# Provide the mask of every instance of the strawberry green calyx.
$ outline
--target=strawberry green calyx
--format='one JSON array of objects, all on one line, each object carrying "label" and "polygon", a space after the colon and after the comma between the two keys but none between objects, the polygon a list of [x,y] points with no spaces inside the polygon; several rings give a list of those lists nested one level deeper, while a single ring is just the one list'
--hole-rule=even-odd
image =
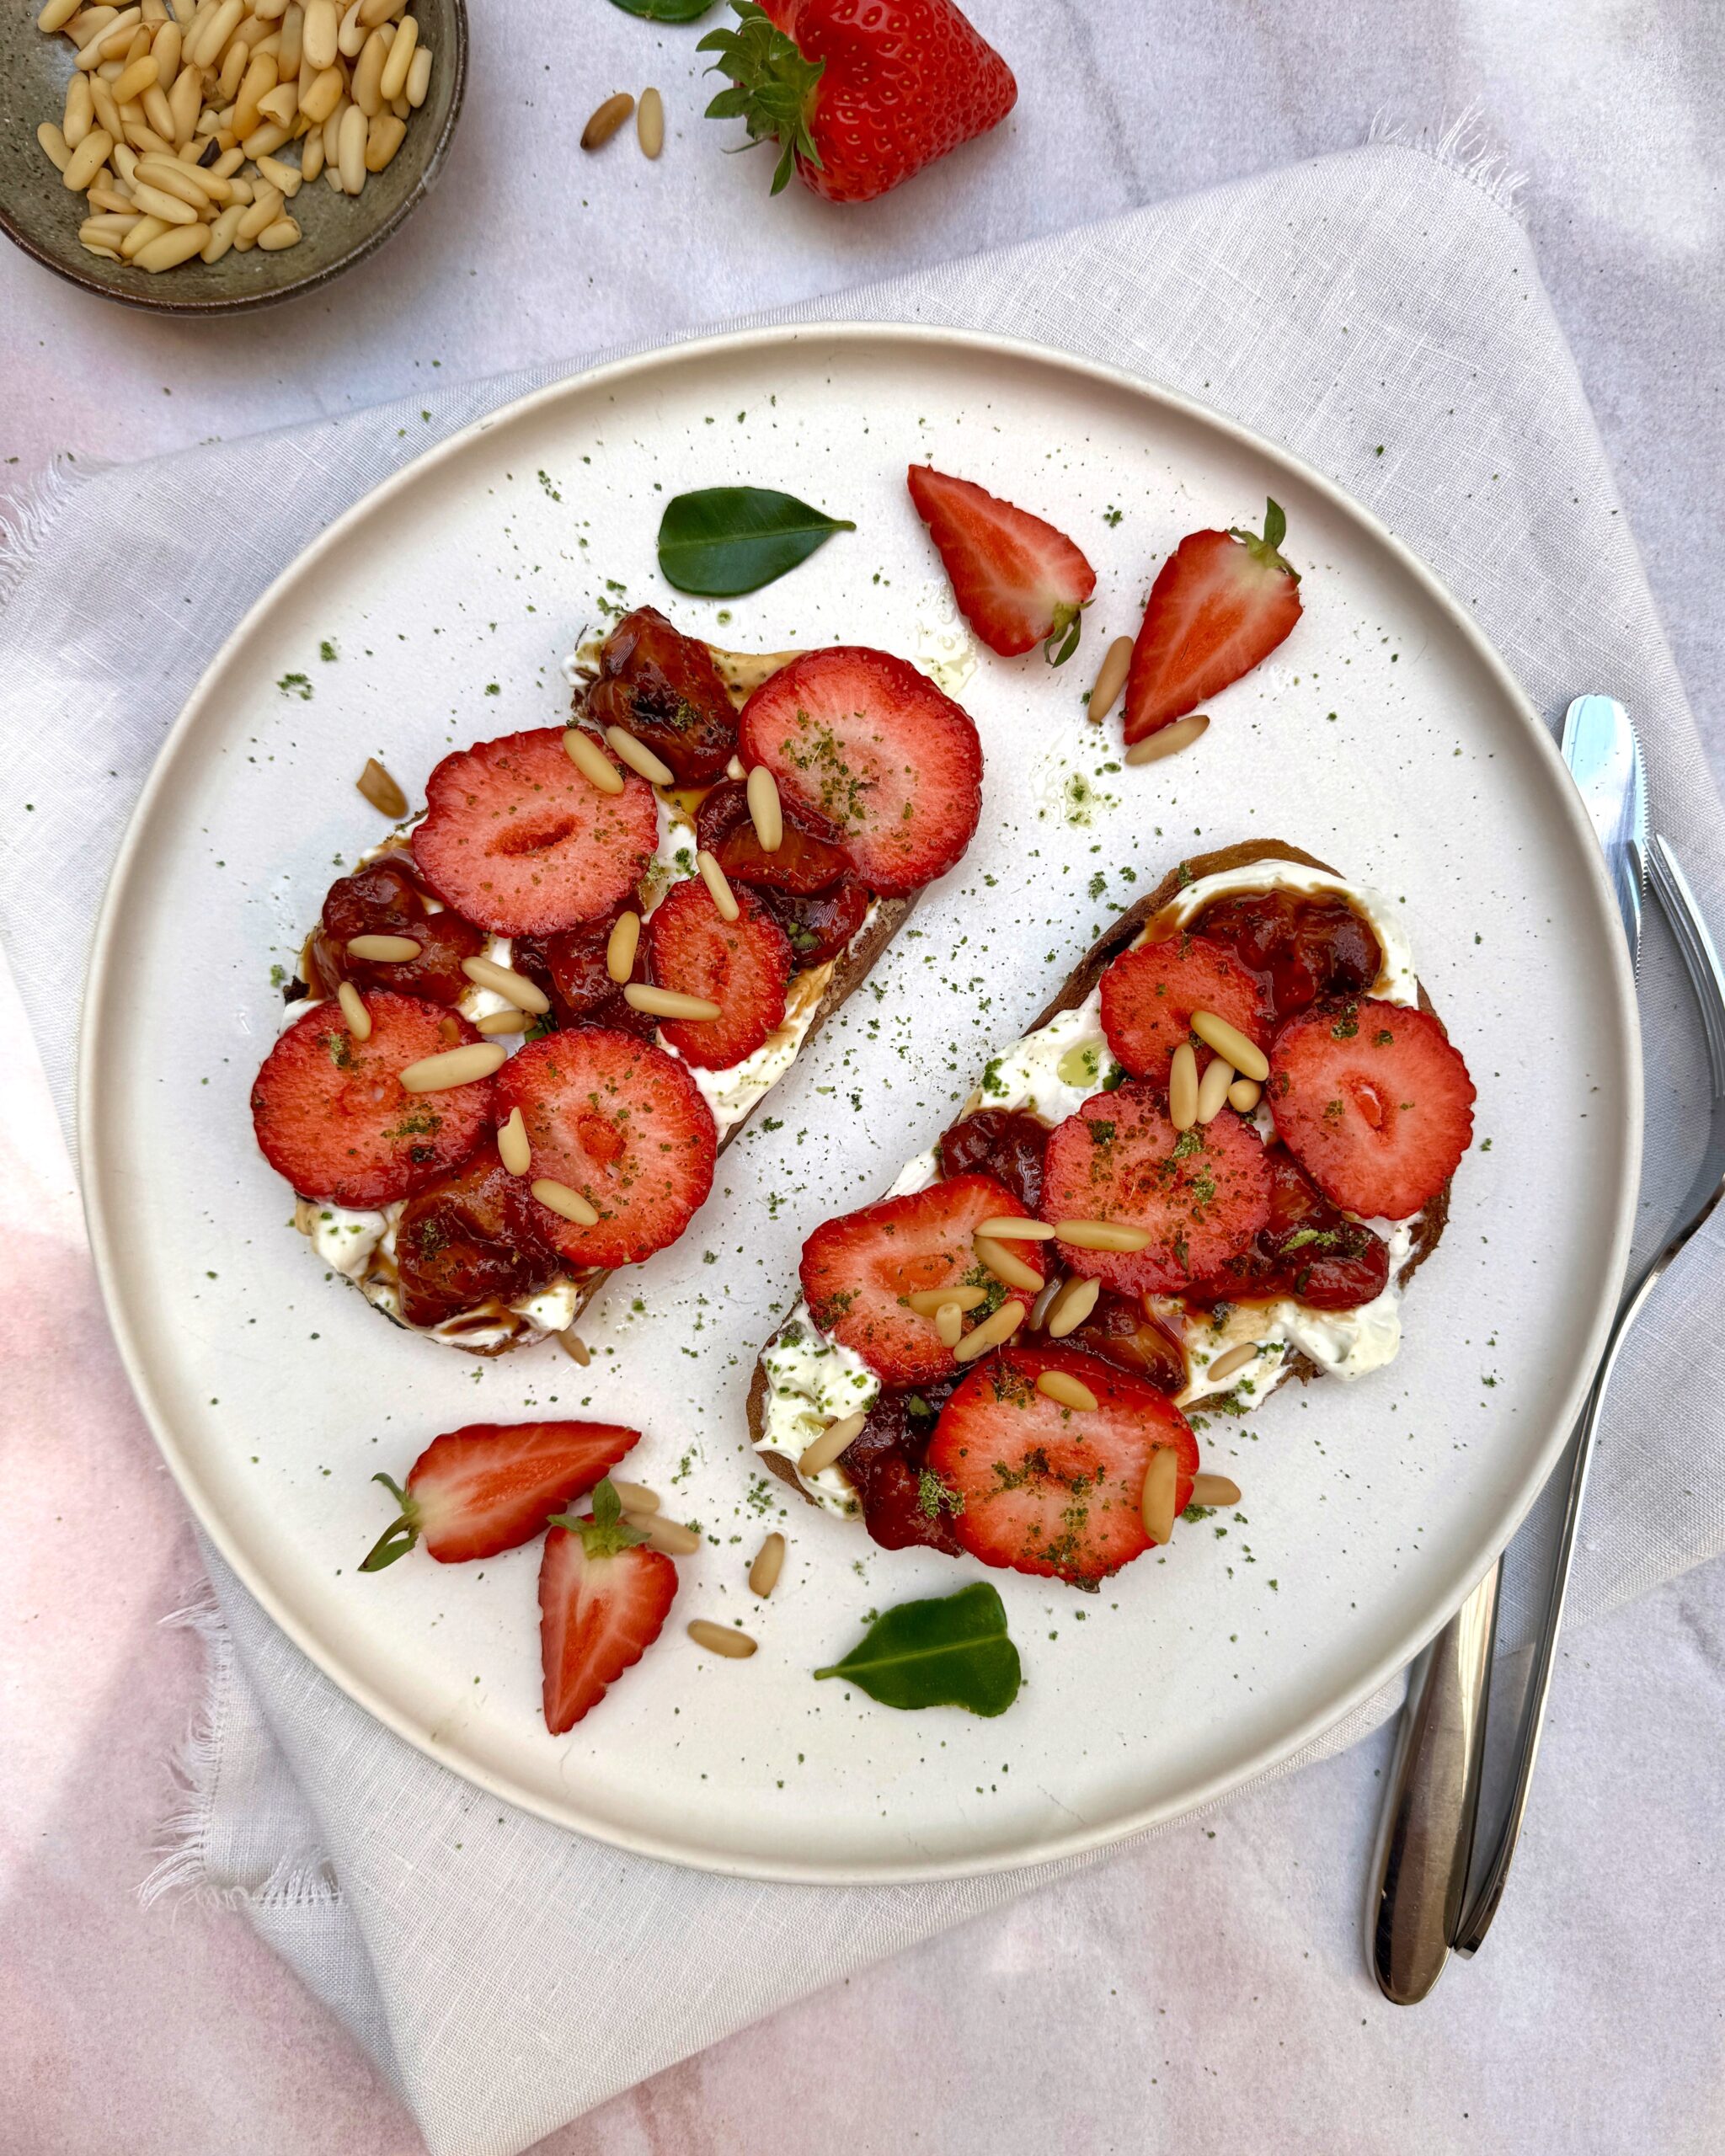
[{"label": "strawberry green calyx", "polygon": [[646,1542],[647,1534],[624,1520],[619,1496],[608,1476],[600,1481],[593,1492],[593,1511],[590,1517],[564,1513],[551,1515],[547,1524],[563,1528],[580,1536],[585,1555],[591,1559],[615,1556],[623,1550]]},{"label": "strawberry green calyx", "polygon": [[1083,612],[1089,601],[1076,603],[1063,602],[1057,605],[1054,611],[1050,632],[1043,644],[1044,656],[1051,666],[1060,666],[1071,658],[1078,648],[1081,633]]},{"label": "strawberry green calyx", "polygon": [[1300,574],[1288,563],[1279,551],[1286,531],[1286,515],[1273,498],[1268,498],[1263,536],[1249,530],[1230,526],[1229,536],[1244,542],[1255,561],[1266,568],[1280,571],[1297,583]]},{"label": "strawberry green calyx", "polygon": [[415,1546],[420,1532],[419,1509],[416,1500],[393,1481],[387,1473],[378,1472],[371,1479],[387,1487],[400,1507],[399,1516],[385,1531],[359,1567],[365,1572],[382,1571]]},{"label": "strawberry green calyx", "polygon": [[714,29],[700,40],[697,49],[718,55],[708,72],[721,72],[730,77],[733,86],[713,97],[705,113],[710,118],[744,117],[751,142],[772,138],[782,146],[770,192],[776,195],[786,186],[799,155],[819,169],[824,164],[809,128],[815,90],[826,66],[825,61],[809,61],[791,38],[778,29],[756,0],[732,0],[740,21],[737,27]]}]

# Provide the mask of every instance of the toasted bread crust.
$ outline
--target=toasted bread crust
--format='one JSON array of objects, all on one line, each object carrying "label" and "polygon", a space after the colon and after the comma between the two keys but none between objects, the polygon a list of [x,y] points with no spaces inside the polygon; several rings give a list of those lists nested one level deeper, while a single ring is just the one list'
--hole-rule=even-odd
[{"label": "toasted bread crust", "polygon": [[[1330,874],[1341,873],[1320,859],[1290,844],[1268,840],[1247,841],[1181,860],[1151,892],[1127,909],[1093,944],[1067,977],[1052,1001],[1025,1031],[1038,1031],[1062,1012],[1079,1006],[1097,985],[1106,969],[1191,882],[1272,860],[1290,862]],[[1449,1184],[1423,1209],[1413,1235],[1412,1249],[1398,1278],[1403,1288],[1439,1241],[1449,1217]],[[751,1445],[759,1446],[763,1435],[769,1387],[763,1361],[757,1358],[745,1404]],[[1322,1374],[1320,1366],[1297,1350],[1283,1358],[1270,1392],[1291,1379],[1305,1383]],[[790,1463],[771,1453],[759,1455],[769,1469],[813,1504]],[[1420,1008],[1437,1017],[1422,984],[1418,990]]]}]

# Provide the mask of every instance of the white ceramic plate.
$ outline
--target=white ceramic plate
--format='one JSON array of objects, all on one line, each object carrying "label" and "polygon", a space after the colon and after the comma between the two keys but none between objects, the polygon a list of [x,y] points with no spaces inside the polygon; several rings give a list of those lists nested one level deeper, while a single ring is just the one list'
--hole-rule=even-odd
[{"label": "white ceramic plate", "polygon": [[[1307,1742],[1412,1657],[1504,1542],[1556,1458],[1623,1268],[1639,1156],[1640,1094],[1631,979],[1595,847],[1548,737],[1463,613],[1375,523],[1311,472],[1211,415],[1128,378],[995,339],[825,325],[684,346],[539,393],[433,451],[328,531],[236,631],[181,716],[136,814],[106,899],[87,1004],[81,1127],[91,1229],[118,1339],[163,1450],[205,1528],[278,1623],[339,1684],[411,1742],[497,1794],[601,1838],[703,1867],[802,1880],[910,1879],[1002,1866],[1090,1848],[1215,1796]],[[1083,655],[1063,670],[983,654],[964,690],[988,756],[982,832],[852,1002],[721,1163],[713,1195],[680,1245],[617,1281],[581,1328],[595,1359],[582,1372],[551,1344],[483,1364],[395,1331],[315,1262],[250,1134],[248,1085],[279,1023],[279,988],[333,874],[382,834],[353,781],[376,753],[414,794],[449,747],[563,714],[559,658],[605,607],[651,600],[687,628],[743,648],[857,641],[927,657],[954,618],[903,472],[926,459],[1033,507],[1076,536],[1101,573]],[[742,1402],[755,1353],[793,1292],[800,1239],[817,1220],[872,1197],[949,1118],[993,1045],[1015,1038],[1098,927],[1184,853],[1261,835],[1289,839],[1402,905],[1422,974],[1478,1081],[1478,1142],[1457,1175],[1449,1233],[1409,1297],[1402,1358],[1373,1380],[1290,1388],[1247,1424],[1211,1423],[1203,1453],[1243,1486],[1242,1522],[1192,1529],[1092,1595],[997,1572],[1027,1683],[1005,1718],[890,1711],[810,1672],[847,1650],[873,1609],[977,1576],[969,1562],[877,1550],[860,1529],[800,1505],[745,1450]],[[665,1638],[571,1736],[549,1738],[540,1717],[535,1546],[465,1568],[414,1557],[374,1577],[355,1567],[389,1513],[374,1470],[401,1475],[430,1435],[468,1420],[587,1411],[648,1433],[626,1467],[705,1528]],[[1088,728],[1079,701],[1108,638],[1134,628],[1153,568],[1188,530],[1258,521],[1269,492],[1284,504],[1306,616],[1274,660],[1216,700],[1203,743],[1162,766],[1120,770],[1117,728]],[[656,575],[653,540],[667,496],[734,480],[785,487],[857,521],[804,568],[728,609],[671,593]],[[761,1651],[742,1664],[703,1656],[681,1631],[695,1614],[744,1619]],[[769,1525],[791,1539],[783,1583],[758,1605],[744,1573]]]}]

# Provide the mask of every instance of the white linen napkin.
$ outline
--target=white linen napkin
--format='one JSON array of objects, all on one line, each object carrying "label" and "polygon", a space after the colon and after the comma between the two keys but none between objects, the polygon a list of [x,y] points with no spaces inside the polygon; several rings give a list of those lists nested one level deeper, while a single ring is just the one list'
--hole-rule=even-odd
[{"label": "white linen napkin", "polygon": [[[1284,442],[1369,504],[1469,604],[1536,706],[1553,718],[1583,689],[1618,694],[1635,713],[1649,755],[1655,824],[1674,841],[1714,921],[1725,920],[1725,825],[1577,376],[1503,189],[1446,139],[1431,156],[1387,141],[763,319],[895,318],[982,328],[1055,345],[1159,379]],[[357,1710],[280,1636],[211,1553],[212,1602],[188,1614],[210,1642],[211,1690],[183,1764],[188,1789],[158,1887],[184,1882],[235,1901],[393,2076],[439,2156],[510,2156],[588,2107],[804,1993],[1055,1876],[1060,1867],[927,1887],[850,1890],[750,1885],[628,1857],[504,1806],[425,1759]],[[0,546],[0,745],[17,814],[0,864],[0,930],[68,1128],[76,1011],[92,918],[118,836],[165,728],[238,615],[325,523],[433,440],[564,370],[551,369],[136,467],[53,478]],[[1725,1232],[1717,1227],[1664,1289],[1625,1358],[1595,1473],[1572,1609],[1594,1615],[1725,1547],[1724,1353],[1712,1318],[1725,1276]],[[1691,1012],[1668,943],[1654,925],[1642,972],[1649,1113],[1643,1239],[1667,1218],[1699,1152],[1700,1059]],[[238,540],[206,506],[235,495],[275,504],[274,520]],[[1391,1710],[1392,1688],[1306,1755],[1340,1749]]]}]

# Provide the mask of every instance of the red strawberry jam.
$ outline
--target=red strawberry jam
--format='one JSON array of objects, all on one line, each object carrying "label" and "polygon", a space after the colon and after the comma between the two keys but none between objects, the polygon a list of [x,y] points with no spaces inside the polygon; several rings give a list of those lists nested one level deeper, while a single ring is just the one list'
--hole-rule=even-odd
[{"label": "red strawberry jam", "polygon": [[1369,924],[1339,895],[1308,896],[1278,889],[1216,899],[1188,926],[1211,942],[1227,945],[1243,965],[1263,978],[1269,991],[1275,1026],[1322,998],[1369,993],[1382,964],[1381,947]]},{"label": "red strawberry jam", "polygon": [[1359,1307],[1381,1294],[1388,1279],[1389,1247],[1373,1230],[1341,1212],[1322,1196],[1284,1145],[1265,1149],[1271,1175],[1271,1217],[1246,1250],[1183,1290],[1187,1300],[1206,1308],[1219,1302],[1263,1301],[1288,1296],[1317,1309],[1337,1310]]},{"label": "red strawberry jam", "polygon": [[[311,983],[313,990],[333,994],[342,980],[352,980],[360,989],[384,988],[453,1007],[470,985],[462,969],[462,959],[484,953],[488,940],[483,932],[451,908],[428,913],[424,894],[414,878],[412,861],[404,855],[387,854],[332,885],[324,900],[319,928],[311,940],[310,959],[322,979]],[[421,946],[418,957],[401,963],[353,958],[345,949],[350,939],[372,934],[408,937]]]}]

